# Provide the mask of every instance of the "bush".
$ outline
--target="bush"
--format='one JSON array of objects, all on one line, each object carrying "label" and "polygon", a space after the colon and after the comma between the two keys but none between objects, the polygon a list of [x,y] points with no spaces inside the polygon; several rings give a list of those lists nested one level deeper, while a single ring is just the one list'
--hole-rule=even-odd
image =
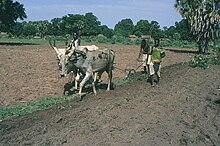
[{"label": "bush", "polygon": [[211,59],[210,62],[211,64],[216,65],[220,65],[220,59],[217,57],[215,57]]},{"label": "bush", "polygon": [[100,43],[107,43],[108,41],[107,37],[103,35],[99,35],[98,37],[97,35],[97,42]]},{"label": "bush", "polygon": [[179,40],[169,39],[165,39],[161,41],[161,46],[166,47],[170,47],[185,48],[195,48],[196,46],[196,44],[195,43],[184,40]]},{"label": "bush", "polygon": [[206,55],[198,54],[200,55],[196,55],[193,60],[190,61],[190,66],[193,67],[197,67],[205,69],[208,67],[208,60],[209,60],[207,56]]}]

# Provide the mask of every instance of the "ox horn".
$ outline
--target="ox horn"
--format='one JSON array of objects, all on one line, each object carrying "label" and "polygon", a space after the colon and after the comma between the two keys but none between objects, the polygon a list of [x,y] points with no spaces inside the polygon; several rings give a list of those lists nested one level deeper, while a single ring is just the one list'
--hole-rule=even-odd
[{"label": "ox horn", "polygon": [[56,48],[55,44],[55,40],[54,39],[54,44],[52,46],[51,40],[50,38],[49,42],[50,46],[55,50],[58,55],[62,55],[62,53]]}]

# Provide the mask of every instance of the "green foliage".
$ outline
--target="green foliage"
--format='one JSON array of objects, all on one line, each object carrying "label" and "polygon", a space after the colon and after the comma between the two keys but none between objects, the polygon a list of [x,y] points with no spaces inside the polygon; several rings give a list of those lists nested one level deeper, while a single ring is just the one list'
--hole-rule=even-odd
[{"label": "green foliage", "polygon": [[24,23],[22,30],[22,35],[27,36],[35,36],[36,32],[37,34],[37,29],[34,24],[35,23],[30,23],[32,22],[28,23]]},{"label": "green foliage", "polygon": [[111,40],[112,40],[112,44],[130,44],[131,42],[130,38],[119,35],[114,35]]},{"label": "green foliage", "polygon": [[86,13],[84,17],[84,27],[82,29],[82,35],[86,36],[97,35],[99,34],[99,27],[101,23],[95,15],[92,14],[94,13],[88,12],[90,13]]},{"label": "green foliage", "polygon": [[[140,37],[143,35],[148,35],[152,37],[152,38],[157,37],[163,37],[161,38],[167,37],[178,40],[188,38],[188,25],[185,25],[187,21],[183,21],[176,23],[174,29],[171,27],[162,31],[158,22],[154,21],[149,22],[148,20],[139,20],[135,26],[130,18],[120,20],[115,26],[114,30],[109,28],[105,25],[101,25],[101,23],[98,19],[93,13],[89,12],[84,15],[74,14],[70,14],[66,15],[61,18],[53,18],[50,22],[46,20],[42,21],[22,22],[18,22],[14,21],[19,18],[22,20],[27,17],[24,11],[23,5],[20,4],[11,0],[2,0],[0,3],[0,12],[2,12],[3,7],[7,5],[8,13],[0,13],[0,20],[1,24],[0,26],[0,30],[6,30],[6,26],[10,27],[12,29],[7,29],[11,36],[20,37],[26,37],[30,38],[37,37],[44,38],[47,36],[60,36],[65,37],[68,33],[71,37],[73,32],[80,31],[81,36],[96,36],[93,38],[89,38],[85,41],[92,42],[105,43],[105,42],[114,44],[118,43],[123,44],[132,44],[129,38],[125,38],[134,34],[138,37]],[[5,25],[2,18],[17,14],[13,21],[10,21],[10,26],[9,23]],[[100,34],[104,35],[105,37],[94,38]],[[5,22],[11,18],[8,18],[4,20]],[[14,10],[14,13],[11,11]]]},{"label": "green foliage", "polygon": [[101,35],[102,34],[108,38],[111,38],[112,37],[114,33],[112,29],[109,28],[105,25],[103,25],[99,27],[99,31]]},{"label": "green foliage", "polygon": [[215,57],[211,59],[210,62],[211,64],[216,65],[220,65],[220,58],[219,57]]},{"label": "green foliage", "polygon": [[14,24],[17,19],[21,19],[22,20],[27,17],[23,5],[16,1],[14,3],[13,0],[0,0],[0,33],[1,31],[8,32]]},{"label": "green foliage", "polygon": [[63,28],[67,34],[72,34],[72,33],[82,29],[84,26],[85,28],[85,17],[83,15],[75,14],[69,14],[67,15],[62,17],[61,22],[59,27],[63,27]]},{"label": "green foliage", "polygon": [[48,97],[42,98],[37,101],[30,101],[26,104],[28,105],[22,105],[18,104],[5,107],[0,107],[0,121],[5,119],[9,117],[11,117],[23,115],[29,113],[31,113],[38,110],[42,110],[57,104],[62,103],[66,101],[70,100],[74,98],[73,96],[67,96],[63,97]]},{"label": "green foliage", "polygon": [[208,67],[208,60],[209,60],[207,56],[208,55],[204,55],[201,54],[197,55],[196,55],[193,60],[190,61],[190,66],[193,67],[197,67],[205,69]]},{"label": "green foliage", "polygon": [[95,44],[93,43],[98,44],[123,44],[127,45],[132,44],[131,40],[129,40],[131,39],[120,35],[115,35],[111,38],[106,38],[108,37],[101,35],[97,35],[99,36],[82,36],[81,39],[82,43],[84,42],[88,44],[88,43],[91,44]]},{"label": "green foliage", "polygon": [[146,75],[144,74],[137,76],[131,76],[126,79],[120,79],[115,82],[115,85],[118,86],[125,85],[126,84],[130,84],[134,82],[136,80],[143,80],[147,79]]},{"label": "green foliage", "polygon": [[98,35],[97,38],[97,42],[100,43],[104,43],[108,42],[108,38],[106,36],[102,35]]},{"label": "green foliage", "polygon": [[[50,22],[45,20],[46,21],[19,22],[15,23],[10,31],[11,36],[20,37],[26,37],[30,38],[37,37],[44,38],[48,36],[57,36],[66,37],[67,34],[72,37],[72,33],[78,31],[81,37],[86,37],[85,42],[89,42],[120,44],[133,44],[128,37],[129,35],[134,34],[138,37],[140,37],[143,35],[148,35],[152,37],[169,37],[177,39],[182,39],[182,34],[186,33],[181,33],[177,31],[176,27],[174,32],[172,29],[167,29],[164,31],[160,30],[160,24],[156,21],[151,21],[149,24],[148,20],[141,20],[136,23],[135,27],[131,19],[123,19],[115,26],[114,30],[109,28],[105,25],[101,25],[100,21],[98,21],[98,18],[91,13],[87,13],[84,15],[74,14],[70,14],[66,15],[61,18],[53,18]],[[101,34],[105,36],[96,38],[96,37]],[[182,28],[183,24],[177,28],[179,29]]]},{"label": "green foliage", "polygon": [[218,0],[202,0],[198,1],[184,0],[176,0],[176,2],[175,6],[182,16],[187,19],[190,24],[192,33],[193,33],[196,38],[196,41],[198,45],[199,49],[200,52],[207,53],[208,49],[208,45],[210,41],[219,38],[220,34],[220,28],[219,30],[220,24],[220,1]]},{"label": "green foliage", "polygon": [[186,40],[191,41],[193,40],[193,36],[190,31],[190,25],[186,19],[182,19],[180,22],[176,22],[175,25],[176,26],[171,26],[168,28],[164,28],[164,34],[166,38],[177,40]]},{"label": "green foliage", "polygon": [[185,40],[181,40],[169,39],[162,39],[161,42],[161,46],[166,47],[181,48],[195,48],[196,46],[197,45],[193,42],[190,42]]},{"label": "green foliage", "polygon": [[65,30],[65,26],[62,21],[62,18],[53,18],[50,23],[48,27],[48,34],[52,35],[59,36],[63,35],[64,32],[63,31]]},{"label": "green foliage", "polygon": [[142,33],[139,31],[135,31],[134,34],[135,36],[140,37],[141,37]]},{"label": "green foliage", "polygon": [[114,29],[115,33],[115,34],[119,34],[123,36],[127,37],[132,34],[133,34],[134,29],[134,25],[132,20],[130,19],[124,19],[122,20],[116,24]]},{"label": "green foliage", "polygon": [[[49,97],[41,98],[36,101],[30,101],[25,105],[17,104],[4,107],[0,107],[0,121],[12,117],[20,116],[25,114],[34,112],[35,111],[47,109],[49,107],[62,103],[69,101],[75,98],[74,96],[65,96],[63,97]],[[146,76],[145,75],[141,75],[139,76],[134,76],[130,77],[126,80],[119,80],[115,82],[116,85],[120,85],[129,84],[136,80],[146,80]],[[105,111],[105,109],[101,107],[97,107],[97,111],[100,115],[101,114]],[[130,100],[130,98],[125,98],[126,102]],[[61,107],[61,109],[65,108],[66,107]]]},{"label": "green foliage", "polygon": [[160,39],[161,35],[160,32],[161,34],[159,27],[160,29],[160,26],[158,22],[156,21],[151,21],[150,25],[151,25],[149,32],[152,38],[159,37]]},{"label": "green foliage", "polygon": [[138,36],[139,32],[140,33],[143,35],[151,35],[149,33],[151,26],[149,22],[147,21],[149,20],[140,20],[140,22],[139,20],[135,26],[134,30],[134,34]]},{"label": "green foliage", "polygon": [[[180,22],[176,22],[175,25],[176,34],[177,32],[180,36],[181,41],[182,40],[186,40],[191,41],[193,40],[193,36],[191,32],[190,31],[190,25],[186,19],[182,19]],[[176,39],[175,37],[174,39]]]},{"label": "green foliage", "polygon": [[152,38],[157,37],[162,37],[163,35],[163,33],[161,29],[160,31],[160,26],[158,22],[156,21],[151,21],[150,24],[148,20],[142,20],[138,21],[136,25],[134,27],[133,35],[134,33],[135,35],[140,37],[142,35],[148,35],[152,37]]},{"label": "green foliage", "polygon": [[20,38],[16,38],[2,37],[0,35],[0,42],[14,43],[21,44],[48,44],[48,40],[44,39],[40,39],[36,38],[37,39],[33,38],[26,38],[22,37]]},{"label": "green foliage", "polygon": [[216,40],[215,44],[214,42],[212,47],[213,53],[213,55],[211,56],[213,56],[210,62],[212,64],[216,65],[220,65],[220,40]]}]

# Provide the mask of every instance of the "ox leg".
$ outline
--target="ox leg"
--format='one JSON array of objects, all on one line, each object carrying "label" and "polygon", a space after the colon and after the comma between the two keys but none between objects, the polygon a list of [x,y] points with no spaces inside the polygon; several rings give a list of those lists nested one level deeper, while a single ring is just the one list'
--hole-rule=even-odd
[{"label": "ox leg", "polygon": [[108,84],[107,91],[110,91],[112,80],[112,71],[109,71],[108,74]]},{"label": "ox leg", "polygon": [[81,101],[82,93],[82,89],[85,84],[90,78],[92,75],[92,73],[86,72],[86,74],[82,81],[81,80],[79,92],[80,99]]},{"label": "ox leg", "polygon": [[96,72],[94,75],[93,83],[92,81],[93,90],[94,94],[97,94],[96,89],[96,87],[94,86],[96,86],[97,74]]},{"label": "ox leg", "polygon": [[73,88],[77,89],[78,85],[78,81],[80,80],[80,76],[79,73],[77,73],[75,79],[75,87]]}]

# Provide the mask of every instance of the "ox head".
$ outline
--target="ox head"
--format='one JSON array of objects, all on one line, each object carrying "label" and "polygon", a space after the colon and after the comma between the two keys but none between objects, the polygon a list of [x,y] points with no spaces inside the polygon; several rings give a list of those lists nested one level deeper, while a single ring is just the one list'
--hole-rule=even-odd
[{"label": "ox head", "polygon": [[73,44],[72,45],[72,41],[69,46],[63,54],[55,45],[55,40],[53,44],[51,43],[51,39],[49,42],[51,47],[54,49],[57,55],[57,63],[60,71],[60,75],[61,77],[65,77],[71,70],[72,65],[71,62],[71,57],[74,52],[75,52],[75,48]]}]

